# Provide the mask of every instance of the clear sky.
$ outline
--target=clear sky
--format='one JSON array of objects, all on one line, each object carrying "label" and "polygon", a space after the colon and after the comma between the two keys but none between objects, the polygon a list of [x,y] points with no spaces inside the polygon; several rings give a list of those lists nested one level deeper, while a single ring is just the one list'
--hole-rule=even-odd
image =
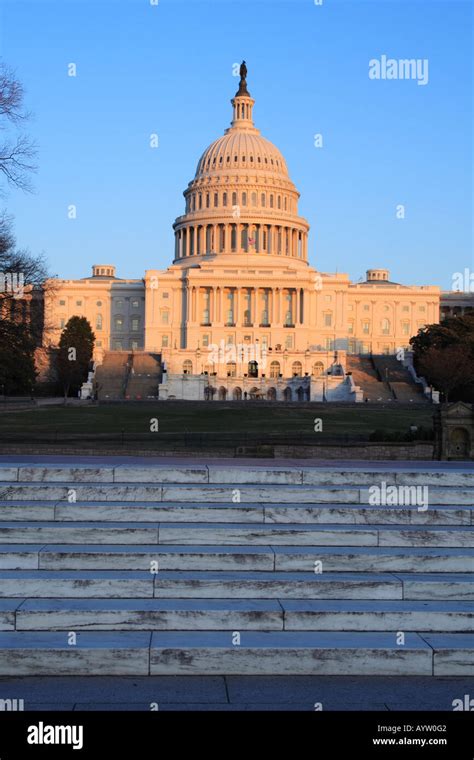
[{"label": "clear sky", "polygon": [[[172,222],[184,209],[183,191],[193,176],[200,153],[230,125],[230,99],[238,88],[232,65],[245,58],[249,69],[248,87],[255,100],[255,126],[285,154],[292,178],[301,193],[300,212],[310,222],[309,262],[320,270],[346,272],[356,281],[369,267],[388,266],[393,280],[411,284],[436,284],[450,289],[453,272],[474,267],[472,247],[472,3],[454,0],[386,0],[366,1],[262,0],[159,0],[158,6],[144,0],[0,0],[0,57],[14,68],[25,86],[27,107],[35,114],[28,128],[40,148],[34,195],[10,191],[3,203],[15,216],[18,242],[36,252],[45,251],[52,274],[74,278],[88,275],[92,263],[114,263],[122,277],[141,277],[146,269],[167,267],[174,252]],[[412,80],[370,80],[368,61],[382,57],[428,59],[429,80],[426,86]],[[160,136],[157,150],[148,146],[151,132]],[[68,219],[68,205],[77,205],[77,220]],[[68,63],[77,65],[77,77],[68,77]],[[323,136],[323,148],[314,147],[314,134]],[[405,206],[405,219],[396,218],[397,205]]]}]

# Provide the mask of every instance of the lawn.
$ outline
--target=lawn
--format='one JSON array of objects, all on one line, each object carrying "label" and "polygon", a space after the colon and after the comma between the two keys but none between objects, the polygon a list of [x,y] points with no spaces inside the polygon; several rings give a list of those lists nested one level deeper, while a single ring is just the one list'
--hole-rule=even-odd
[{"label": "lawn", "polygon": [[[405,432],[412,423],[428,428],[432,427],[433,407],[374,405],[343,406],[323,404],[278,405],[249,402],[241,404],[221,402],[163,402],[161,403],[127,404],[75,407],[46,407],[23,411],[0,413],[0,438],[7,440],[17,436],[38,440],[44,435],[61,437],[65,435],[84,437],[119,436],[123,433],[125,437],[135,435],[148,436],[152,419],[158,419],[159,430],[154,435],[190,432],[239,434],[248,433],[273,433],[295,435],[317,435],[318,439],[367,435],[377,428],[389,432]],[[322,420],[322,432],[314,433],[314,425],[316,417]]]}]

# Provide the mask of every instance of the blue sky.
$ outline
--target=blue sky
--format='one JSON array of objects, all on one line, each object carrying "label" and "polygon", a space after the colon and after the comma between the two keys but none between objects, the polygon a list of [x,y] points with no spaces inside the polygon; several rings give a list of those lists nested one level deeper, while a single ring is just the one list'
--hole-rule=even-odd
[{"label": "blue sky", "polygon": [[[375,2],[324,0],[320,7],[311,0],[232,1],[162,0],[154,7],[149,0],[3,0],[0,5],[0,57],[15,69],[25,86],[27,107],[35,114],[28,128],[40,148],[34,195],[10,191],[3,203],[15,216],[18,242],[36,252],[45,251],[52,274],[74,278],[89,274],[92,263],[116,263],[119,276],[140,277],[146,268],[163,268],[172,262],[173,250],[172,222],[184,209],[183,191],[192,178],[201,152],[230,125],[230,102],[239,82],[232,74],[233,63],[247,59],[249,89],[256,101],[254,116],[257,127],[285,154],[292,178],[301,193],[300,212],[310,222],[309,262],[322,271],[348,272],[356,281],[370,267],[389,266],[393,280],[414,284],[436,284],[450,289],[453,272],[472,266],[472,3],[453,0],[379,0]],[[384,55],[397,59],[412,58],[429,60],[429,81],[425,87],[412,80],[369,80],[369,60]],[[159,149],[149,148],[150,133],[159,134]],[[77,220],[67,219],[68,204],[77,206]],[[66,76],[70,62],[77,65],[77,77]],[[405,219],[397,219],[396,206],[405,205]],[[316,133],[323,135],[323,148],[313,146]]]}]

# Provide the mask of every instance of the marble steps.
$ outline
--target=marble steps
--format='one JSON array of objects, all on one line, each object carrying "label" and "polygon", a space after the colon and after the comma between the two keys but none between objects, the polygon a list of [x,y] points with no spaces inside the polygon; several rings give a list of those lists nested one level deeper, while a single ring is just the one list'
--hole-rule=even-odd
[{"label": "marble steps", "polygon": [[208,465],[177,465],[159,464],[135,465],[100,465],[96,466],[84,464],[72,466],[57,464],[31,466],[18,463],[1,464],[0,465],[0,481],[35,483],[69,482],[74,483],[119,483],[123,482],[148,483],[186,483],[243,484],[345,486],[369,486],[382,481],[386,484],[473,487],[473,472],[468,468],[433,470],[420,463],[413,463],[397,471],[381,466],[374,467],[367,463],[361,468],[357,466],[341,468],[335,464],[313,467],[293,465],[289,466],[272,466]]},{"label": "marble steps", "polygon": [[383,507],[355,504],[299,504],[295,502],[290,505],[251,503],[241,506],[226,502],[213,504],[160,502],[156,503],[136,502],[85,502],[43,501],[1,500],[0,505],[0,518],[4,521],[14,522],[18,521],[47,522],[57,521],[102,523],[117,522],[156,523],[160,522],[209,523],[300,523],[317,524],[321,523],[346,525],[358,524],[375,525],[379,524],[454,525],[474,525],[474,508],[449,505],[421,510],[416,506]]},{"label": "marble steps", "polygon": [[153,598],[224,599],[288,599],[301,600],[328,599],[339,600],[343,609],[346,600],[357,599],[372,600],[447,601],[474,601],[474,576],[467,573],[430,573],[414,572],[380,573],[328,572],[318,575],[312,572],[219,570],[160,570],[156,575],[144,570],[54,569],[0,570],[0,599],[29,598],[118,598],[141,599]]},{"label": "marble steps", "polygon": [[462,525],[441,526],[437,525],[389,525],[343,524],[265,523],[260,525],[243,523],[159,523],[93,522],[39,521],[7,522],[3,520],[0,524],[0,544],[30,543],[91,544],[166,545],[170,544],[227,545],[250,544],[254,546],[260,545],[333,546],[393,546],[474,547],[474,527]]},{"label": "marble steps", "polygon": [[179,632],[79,631],[75,646],[69,645],[67,632],[5,631],[0,633],[0,676],[47,675],[186,675],[256,674],[281,675],[408,675],[437,676],[474,674],[474,660],[473,635],[461,633],[406,633],[403,645],[398,644],[395,632],[242,631],[237,645],[234,632],[206,631]]},{"label": "marble steps", "polygon": [[471,550],[460,547],[378,547],[304,546],[229,545],[154,545],[74,544],[5,544],[0,547],[0,570],[140,570],[149,572],[156,567],[151,563],[158,563],[158,572],[165,570],[217,571],[238,570],[243,572],[264,571],[310,572],[317,576],[329,572],[424,572],[473,573],[474,559]]},{"label": "marble steps", "polygon": [[215,600],[165,599],[155,598],[142,600],[118,599],[37,599],[0,600],[0,629],[23,631],[96,631],[118,630],[211,631],[248,630],[259,631],[284,630],[307,631],[418,631],[473,632],[474,602],[404,601],[352,601],[342,607],[339,600],[257,600],[225,599]]},{"label": "marble steps", "polygon": [[[224,484],[204,483],[196,484],[148,482],[56,482],[0,481],[0,501],[62,501],[66,503],[98,501],[103,502],[193,502],[241,504],[253,503],[298,504],[355,504],[368,505],[373,503],[374,496],[370,486],[338,485],[281,485],[229,483]],[[438,506],[474,506],[474,489],[471,478],[469,486],[429,486],[426,496],[429,507]],[[422,491],[412,496],[411,500],[424,498]],[[381,481],[375,478],[371,485],[381,487]],[[399,499],[409,498],[400,493]]]}]

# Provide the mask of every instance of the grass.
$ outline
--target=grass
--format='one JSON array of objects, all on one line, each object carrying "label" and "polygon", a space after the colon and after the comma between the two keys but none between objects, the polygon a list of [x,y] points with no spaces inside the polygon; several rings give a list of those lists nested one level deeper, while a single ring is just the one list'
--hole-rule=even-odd
[{"label": "grass", "polygon": [[[30,410],[0,414],[0,438],[8,439],[12,433],[26,438],[30,435],[36,439],[42,435],[97,435],[104,434],[120,436],[123,430],[125,436],[150,433],[150,420],[157,417],[159,421],[159,433],[205,432],[210,433],[267,433],[316,435],[319,441],[326,438],[367,435],[378,428],[388,432],[405,432],[412,423],[428,428],[432,427],[433,408],[429,406],[420,407],[380,405],[341,406],[324,404],[286,405],[269,405],[249,402],[242,404],[219,402],[177,402],[172,402],[74,407],[41,407]],[[322,432],[314,433],[314,418],[322,419]]]}]

